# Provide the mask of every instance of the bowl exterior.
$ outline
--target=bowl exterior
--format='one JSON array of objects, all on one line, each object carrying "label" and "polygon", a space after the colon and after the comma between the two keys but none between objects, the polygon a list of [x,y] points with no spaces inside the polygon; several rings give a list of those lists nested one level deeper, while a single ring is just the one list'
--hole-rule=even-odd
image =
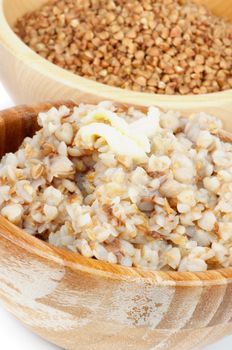
[{"label": "bowl exterior", "polygon": [[[43,102],[48,100],[55,101],[53,100],[63,99],[68,100],[72,99],[76,101],[86,101],[90,103],[96,103],[100,101],[102,97],[98,97],[93,93],[85,93],[81,90],[81,86],[71,87],[67,79],[66,83],[58,81],[55,71],[52,79],[51,75],[46,74],[46,70],[43,72],[36,70],[36,64],[31,66],[28,62],[10,51],[6,46],[0,43],[0,62],[1,60],[0,78],[6,88],[16,104],[23,104]],[[41,59],[38,55],[39,62]]]},{"label": "bowl exterior", "polygon": [[14,232],[7,230],[1,217],[0,232],[0,300],[10,312],[23,322],[29,328],[44,338],[66,349],[75,350],[120,350],[135,349],[146,350],[191,349],[211,343],[232,332],[232,284],[226,281],[216,284],[176,285],[160,283],[145,279],[132,277],[124,278],[113,273],[114,267],[106,275],[95,269],[89,269],[79,263],[68,263],[55,249],[36,239],[24,237],[14,239]]}]

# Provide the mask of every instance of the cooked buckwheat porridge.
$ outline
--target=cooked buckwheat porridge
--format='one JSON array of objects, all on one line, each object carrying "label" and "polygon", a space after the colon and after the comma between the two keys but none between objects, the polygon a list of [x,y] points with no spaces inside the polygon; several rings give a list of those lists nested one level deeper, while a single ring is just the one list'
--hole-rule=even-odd
[{"label": "cooked buckwheat porridge", "polygon": [[221,267],[229,267],[232,263],[232,144],[220,138],[221,120],[204,113],[199,113],[186,118],[175,112],[163,112],[152,106],[144,113],[133,108],[122,111],[109,102],[103,102],[96,106],[82,104],[72,109],[62,106],[58,109],[54,108],[38,115],[38,123],[41,128],[32,138],[26,138],[18,151],[4,156],[0,164],[0,214],[23,229],[29,234],[34,235],[56,246],[68,249],[83,255],[116,264],[160,270],[199,271]]}]

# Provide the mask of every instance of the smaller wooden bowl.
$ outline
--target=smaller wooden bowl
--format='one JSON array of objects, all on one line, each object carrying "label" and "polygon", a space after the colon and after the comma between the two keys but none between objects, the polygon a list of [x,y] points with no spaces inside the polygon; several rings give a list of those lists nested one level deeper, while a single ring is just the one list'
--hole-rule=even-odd
[{"label": "smaller wooden bowl", "polygon": [[[23,322],[33,331],[48,340],[66,349],[73,350],[181,350],[197,349],[215,341],[232,332],[232,268],[196,273],[160,272],[124,267],[86,258],[49,245],[29,235],[0,216],[0,300],[10,312]],[[0,112],[0,158],[7,152],[16,150],[26,136],[32,136],[38,128],[36,117],[39,112],[51,108],[50,103],[32,107],[23,106]],[[72,107],[74,103],[68,102],[68,106]],[[64,103],[58,102],[56,106]]]},{"label": "smaller wooden bowl", "polygon": [[[219,117],[228,119],[232,108],[232,90],[204,95],[172,96],[147,93],[139,93],[105,85],[79,76],[61,68],[51,63],[40,56],[33,51],[20,40],[13,32],[12,27],[19,17],[29,11],[35,10],[49,0],[0,0],[0,60],[1,64],[0,71],[0,77],[14,99],[18,103],[35,103],[42,102],[46,100],[72,99],[76,102],[95,103],[101,100],[112,100],[131,105],[144,106],[155,105],[165,109],[181,110],[186,114],[199,110],[214,114]],[[232,21],[232,0],[193,0],[201,4],[205,4],[214,13],[224,17]]]}]

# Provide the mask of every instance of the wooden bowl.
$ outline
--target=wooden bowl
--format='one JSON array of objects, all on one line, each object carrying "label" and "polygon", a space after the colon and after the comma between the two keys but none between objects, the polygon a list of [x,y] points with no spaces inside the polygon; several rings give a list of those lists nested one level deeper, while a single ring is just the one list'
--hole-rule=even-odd
[{"label": "wooden bowl", "polygon": [[[7,309],[39,335],[63,348],[73,350],[180,350],[197,349],[215,341],[232,332],[232,268],[196,273],[160,272],[131,268],[127,268],[86,258],[74,253],[53,247],[29,235],[0,216],[0,299]],[[38,127],[36,120],[37,112],[49,109],[50,103],[32,107],[20,107],[0,112],[0,158],[6,152],[16,150],[25,136],[31,136]],[[72,102],[66,105],[73,106]]]},{"label": "wooden bowl", "polygon": [[[55,65],[44,59],[29,48],[16,36],[11,28],[19,17],[29,11],[37,8],[49,0],[0,0],[0,60],[1,64],[0,71],[0,76],[14,99],[18,103],[33,103],[42,102],[48,100],[66,99],[71,99],[78,102],[94,103],[102,99],[109,100],[113,100],[127,104],[148,106],[149,105],[156,105],[163,108],[183,110],[186,113],[199,109],[218,116],[227,118],[232,108],[232,90],[205,95],[174,96],[160,95],[145,93],[139,93],[112,87],[92,81],[74,74]],[[212,10],[215,14],[223,16],[232,21],[232,0],[194,0],[197,2],[202,3]]]}]

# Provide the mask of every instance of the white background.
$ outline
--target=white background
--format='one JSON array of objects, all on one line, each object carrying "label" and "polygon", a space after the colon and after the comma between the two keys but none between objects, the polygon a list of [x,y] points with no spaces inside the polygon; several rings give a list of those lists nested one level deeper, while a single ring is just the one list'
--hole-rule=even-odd
[{"label": "white background", "polygon": [[[27,330],[21,323],[16,320],[9,314],[0,306],[0,323],[1,327],[0,342],[0,349],[5,350],[57,350],[60,349],[50,344],[49,344]],[[209,347],[207,350],[232,350],[232,336],[227,338],[214,345]],[[0,83],[0,110],[14,105],[12,101]],[[139,349],[133,349],[136,350],[141,350]]]}]

